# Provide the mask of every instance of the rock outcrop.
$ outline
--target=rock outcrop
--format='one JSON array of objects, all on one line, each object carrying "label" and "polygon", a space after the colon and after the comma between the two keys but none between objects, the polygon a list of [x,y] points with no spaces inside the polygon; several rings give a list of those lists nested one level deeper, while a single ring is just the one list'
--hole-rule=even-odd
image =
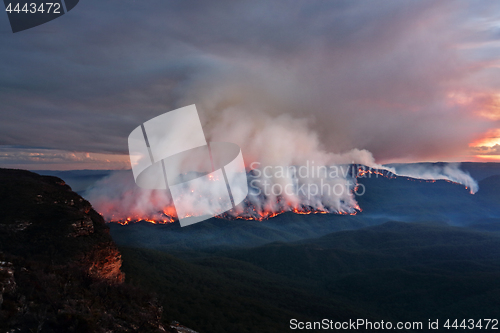
[{"label": "rock outcrop", "polygon": [[61,179],[20,170],[0,169],[0,332],[15,332],[159,332],[172,331],[169,326],[162,324],[162,310],[154,296],[124,283],[124,275],[120,269],[122,263],[121,254],[109,234],[109,230],[103,219],[87,201],[72,191]]},{"label": "rock outcrop", "polygon": [[75,193],[59,178],[48,176],[41,176],[27,171],[17,170],[0,169],[0,212],[0,251],[21,255],[29,259],[44,257],[48,259],[53,263],[73,263],[80,266],[96,278],[103,278],[116,283],[124,282],[124,274],[120,271],[121,257],[117,248],[109,234],[109,230],[102,217],[92,207],[90,203]]}]

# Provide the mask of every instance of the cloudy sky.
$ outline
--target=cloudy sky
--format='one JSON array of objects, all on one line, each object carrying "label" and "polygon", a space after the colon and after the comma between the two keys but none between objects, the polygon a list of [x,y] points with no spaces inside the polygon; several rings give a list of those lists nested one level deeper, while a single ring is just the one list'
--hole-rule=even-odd
[{"label": "cloudy sky", "polygon": [[71,12],[46,24],[13,35],[6,14],[0,16],[0,166],[33,169],[129,169],[127,138],[132,130],[145,121],[170,110],[191,104],[197,105],[208,140],[223,140],[238,143],[248,157],[276,156],[283,153],[299,155],[310,150],[340,154],[356,149],[369,151],[378,163],[424,161],[500,161],[500,2],[496,1],[308,0],[265,1],[117,0],[82,0]]}]

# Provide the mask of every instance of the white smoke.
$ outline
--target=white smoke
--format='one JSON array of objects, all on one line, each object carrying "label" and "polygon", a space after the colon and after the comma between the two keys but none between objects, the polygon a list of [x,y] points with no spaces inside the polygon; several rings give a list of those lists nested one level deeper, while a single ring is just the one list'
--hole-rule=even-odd
[{"label": "white smoke", "polygon": [[[382,167],[376,163],[370,152],[356,149],[340,154],[329,153],[323,150],[316,134],[309,129],[306,120],[295,119],[287,115],[273,116],[262,113],[249,114],[232,109],[225,109],[205,125],[208,140],[233,142],[241,147],[247,170],[258,164],[259,168],[274,166],[304,166],[309,163],[328,166],[355,163],[375,167]],[[260,193],[251,192],[247,199],[258,212],[276,212],[284,210],[298,209],[302,206],[313,207],[319,210],[325,210],[343,213],[352,212],[357,205],[352,192],[354,183],[341,174],[322,180],[331,188],[335,187],[336,191],[319,190],[321,179],[314,175],[292,179],[292,175],[282,176],[274,173],[260,178],[253,183],[253,189],[261,188]],[[144,219],[162,219],[164,209],[170,207],[166,215],[172,215],[172,199],[167,190],[143,190],[135,184],[131,172],[116,172],[109,177],[95,184],[93,188],[87,191],[86,196],[107,220]],[[189,205],[193,207],[183,207],[182,211],[196,211],[195,205]],[[296,187],[292,191],[291,184]]]},{"label": "white smoke", "polygon": [[448,163],[443,165],[413,164],[407,164],[397,165],[393,170],[394,173],[400,176],[429,180],[446,180],[464,185],[473,194],[479,190],[479,184],[471,177],[469,173],[459,169],[461,163]]},{"label": "white smoke", "polygon": [[[233,217],[248,216],[249,212],[262,216],[268,216],[278,212],[291,210],[308,211],[312,210],[339,213],[353,213],[359,208],[355,197],[356,181],[348,171],[351,164],[363,165],[371,169],[387,170],[401,176],[432,180],[443,179],[463,184],[474,193],[479,188],[470,175],[460,170],[458,163],[441,166],[413,165],[399,166],[395,169],[377,164],[370,151],[355,149],[341,153],[328,152],[322,145],[316,133],[310,129],[307,120],[294,118],[286,114],[275,116],[261,112],[246,112],[230,107],[218,112],[206,112],[213,116],[205,120],[204,130],[209,141],[224,141],[236,143],[241,147],[247,170],[255,169],[250,178],[250,191],[245,204],[227,214]],[[96,183],[94,187],[87,191],[86,197],[107,220],[144,219],[159,221],[167,221],[176,214],[170,194],[165,190],[143,190],[135,184],[131,171],[114,172],[110,177]],[[183,211],[196,211],[196,204],[191,207],[183,207]]]},{"label": "white smoke", "polygon": [[148,190],[138,187],[135,182],[131,170],[125,171],[115,171],[109,176],[95,183],[93,187],[87,190],[84,195],[92,204],[97,211],[108,221],[123,221],[127,219],[135,220],[144,219],[159,221],[170,220],[162,213],[165,209],[169,216],[175,215],[175,210],[169,209],[172,205],[171,197],[167,191],[163,190]]}]

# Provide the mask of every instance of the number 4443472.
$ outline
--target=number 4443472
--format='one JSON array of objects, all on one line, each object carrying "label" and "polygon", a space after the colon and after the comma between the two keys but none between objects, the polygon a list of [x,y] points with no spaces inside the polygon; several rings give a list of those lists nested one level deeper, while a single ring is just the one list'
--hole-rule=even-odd
[{"label": "number 4443472", "polygon": [[451,329],[476,329],[474,330],[483,329],[487,330],[490,329],[498,330],[498,319],[481,319],[477,320],[471,319],[465,320],[460,321],[456,319],[453,321],[448,319],[443,326],[444,328]]},{"label": "number 4443472", "polygon": [[61,4],[59,3],[41,3],[38,7],[36,3],[25,3],[22,8],[18,2],[15,6],[10,2],[6,8],[6,12],[13,13],[11,12],[20,13],[22,12],[27,13],[45,13],[49,14],[51,13],[56,14],[60,14]]}]

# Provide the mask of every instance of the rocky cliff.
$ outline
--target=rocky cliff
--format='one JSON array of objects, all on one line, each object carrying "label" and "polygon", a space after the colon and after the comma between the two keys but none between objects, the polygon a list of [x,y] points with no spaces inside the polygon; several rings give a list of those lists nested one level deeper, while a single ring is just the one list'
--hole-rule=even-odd
[{"label": "rocky cliff", "polygon": [[161,321],[162,310],[153,296],[124,283],[124,275],[121,271],[121,255],[109,234],[109,230],[103,219],[88,202],[72,191],[61,179],[20,170],[0,169],[0,332],[134,332],[163,332],[170,329],[169,325],[164,326]]}]

